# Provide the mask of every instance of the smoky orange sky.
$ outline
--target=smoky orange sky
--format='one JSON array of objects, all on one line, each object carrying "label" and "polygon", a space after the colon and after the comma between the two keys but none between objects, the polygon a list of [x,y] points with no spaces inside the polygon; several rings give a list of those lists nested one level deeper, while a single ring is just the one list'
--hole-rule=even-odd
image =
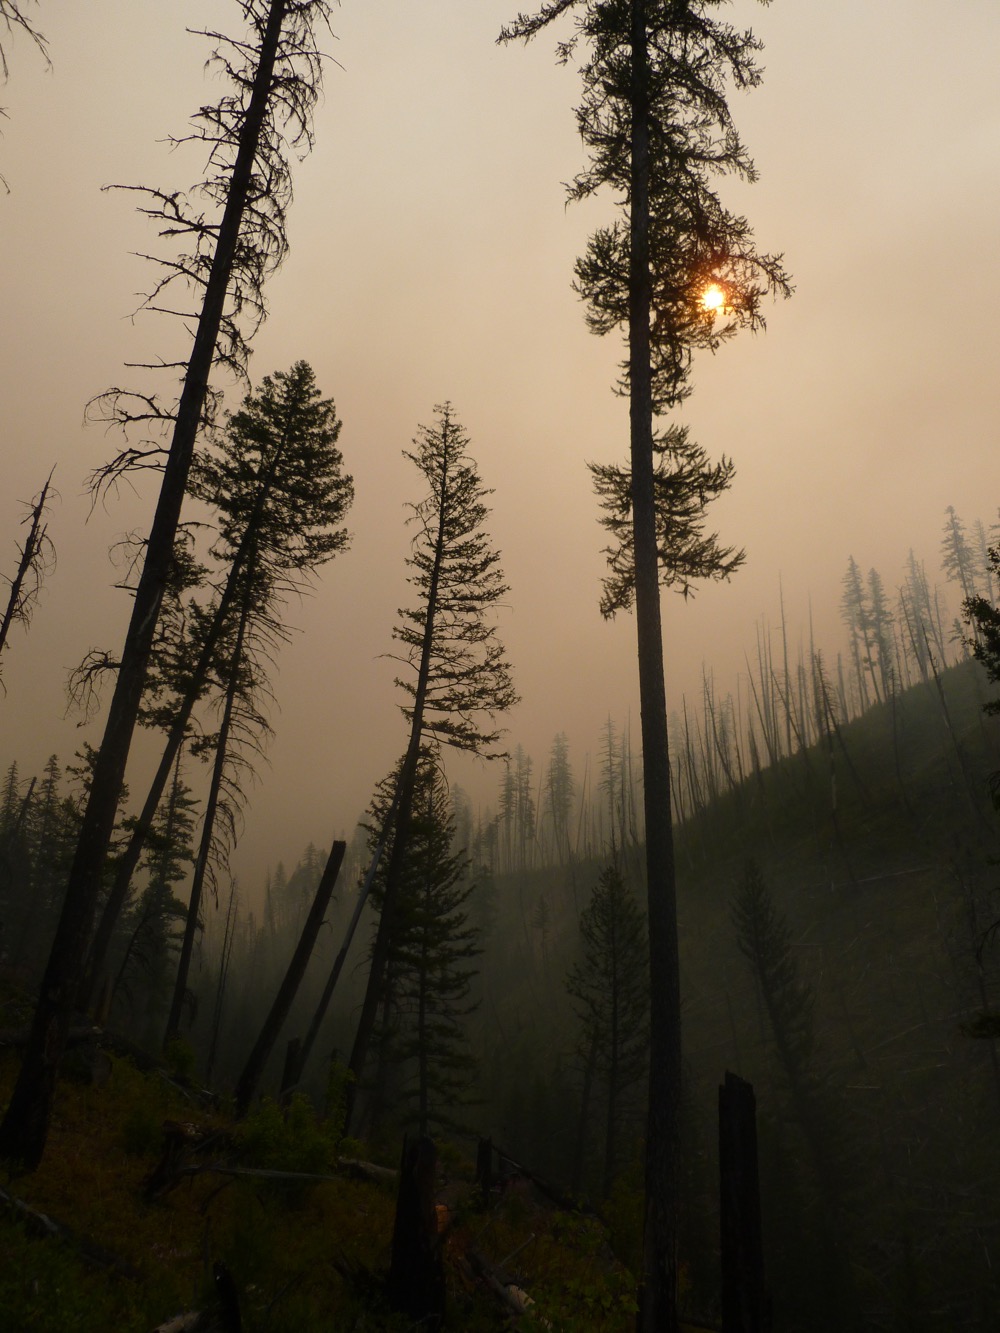
[{"label": "smoky orange sky", "polygon": [[[270,866],[349,831],[406,740],[388,654],[397,607],[405,603],[406,501],[419,498],[418,477],[401,453],[437,402],[450,398],[493,495],[491,527],[512,590],[500,621],[522,697],[508,733],[543,765],[553,734],[565,730],[579,772],[606,718],[637,724],[633,620],[602,623],[597,608],[603,541],[585,462],[625,459],[627,406],[610,392],[622,345],[590,336],[571,286],[573,260],[610,203],[566,207],[563,185],[584,162],[573,116],[580,79],[554,61],[555,30],[528,47],[497,48],[494,38],[518,6],[493,0],[348,0],[336,11],[314,153],[296,169],[288,262],[268,287],[271,316],[255,343],[252,379],[305,358],[345,422],[340,443],[357,488],[351,549],[326,568],[313,594],[287,610],[296,631],[275,672],[275,739],[254,791],[235,868],[252,894]],[[847,0],[836,6],[779,1],[768,8],[737,2],[727,15],[765,40],[763,87],[731,100],[735,118],[762,175],[754,187],[724,186],[725,198],[752,219],[761,248],[784,253],[797,293],[768,312],[768,331],[698,360],[683,418],[712,455],[729,454],[738,466],[733,488],[710,515],[725,542],[746,547],[747,564],[730,585],[704,586],[692,602],[666,595],[665,648],[670,708],[700,695],[703,662],[723,695],[734,688],[761,618],[778,623],[780,578],[794,647],[812,612],[818,642],[832,655],[842,643],[837,602],[848,555],[896,588],[911,545],[936,577],[945,506],[992,523],[1000,498],[997,440],[1000,174],[1000,12],[994,0]],[[51,530],[59,561],[28,634],[16,630],[3,664],[8,696],[0,701],[0,764],[16,758],[24,775],[100,736],[101,718],[82,728],[66,711],[66,672],[92,646],[120,647],[129,608],[106,552],[123,530],[148,528],[154,486],[148,477],[91,512],[83,480],[114,448],[100,427],[82,425],[85,401],[128,375],[122,364],[172,353],[179,333],[164,319],[130,316],[153,273],[134,253],[155,247],[129,196],[100,189],[111,182],[185,188],[200,178],[201,154],[165,144],[219,88],[202,70],[209,44],[185,28],[239,29],[238,5],[220,0],[91,0],[32,9],[51,44],[51,71],[23,38],[4,39],[9,65],[0,165],[10,191],[0,197],[0,570],[11,573],[21,508],[56,464]],[[491,800],[499,773],[464,763],[453,771],[480,806]]]}]

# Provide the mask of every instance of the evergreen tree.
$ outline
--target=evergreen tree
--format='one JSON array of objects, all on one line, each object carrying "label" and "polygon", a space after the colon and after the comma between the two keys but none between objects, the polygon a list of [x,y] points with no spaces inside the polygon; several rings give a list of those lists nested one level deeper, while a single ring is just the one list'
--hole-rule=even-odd
[{"label": "evergreen tree", "polygon": [[12,832],[18,820],[21,808],[21,784],[19,776],[18,765],[16,760],[10,763],[4,777],[2,792],[0,796],[0,833],[8,835]]},{"label": "evergreen tree", "polygon": [[894,630],[894,618],[881,576],[873,567],[869,572],[867,582],[868,603],[870,618],[871,643],[878,670],[883,699],[888,699],[899,690],[899,674],[896,662]]},{"label": "evergreen tree", "polygon": [[[476,1067],[464,1030],[464,1021],[475,1007],[470,994],[476,971],[473,961],[481,951],[477,929],[470,923],[470,901],[477,887],[468,874],[470,863],[465,851],[455,844],[455,816],[436,752],[425,749],[419,766],[408,840],[383,990],[379,1058],[383,1081],[387,1065],[396,1068],[398,1085],[392,1100],[404,1109],[402,1120],[421,1134],[460,1127],[456,1113],[471,1102],[470,1087]],[[372,808],[369,836],[373,851],[395,792],[396,773],[381,784]],[[374,893],[377,907],[384,897],[384,883]]]},{"label": "evergreen tree", "polygon": [[859,705],[862,712],[868,710],[870,699],[867,680],[871,679],[878,699],[879,693],[873,671],[870,637],[871,633],[871,615],[865,583],[856,561],[850,555],[847,570],[842,580],[841,615],[849,633],[850,654],[854,666]]},{"label": "evergreen tree", "polygon": [[989,550],[989,543],[985,526],[982,521],[977,519],[973,525],[972,546],[973,550],[975,578],[978,586],[987,600],[992,603],[996,601],[997,590]]},{"label": "evergreen tree", "polygon": [[59,910],[73,848],[73,835],[79,825],[74,812],[67,808],[67,798],[61,791],[63,775],[57,756],[53,754],[47,760],[36,797],[31,806],[28,833],[31,849],[31,890],[17,941],[17,953],[20,958],[29,960],[33,969],[41,964],[44,948]]},{"label": "evergreen tree", "polygon": [[313,900],[327,860],[327,854],[317,850],[313,843],[309,842],[288,879],[285,890],[293,922],[299,927]]},{"label": "evergreen tree", "polygon": [[[517,701],[506,657],[493,625],[494,608],[507,591],[496,553],[483,530],[488,515],[487,494],[468,451],[469,440],[448,403],[437,408],[434,426],[421,426],[409,456],[427,485],[426,495],[411,508],[417,528],[409,560],[416,605],[400,611],[400,621],[393,632],[401,651],[397,658],[406,670],[396,681],[409,698],[401,708],[410,726],[409,742],[399,773],[392,822],[392,847],[385,873],[385,888],[366,992],[349,1065],[357,1081],[363,1073],[386,968],[408,838],[421,748],[429,742],[447,745],[492,758],[500,733],[494,719]],[[346,1120],[350,1124],[354,1096],[349,1092]]]},{"label": "evergreen tree", "polygon": [[550,822],[557,855],[560,864],[570,858],[570,827],[575,789],[574,781],[569,759],[569,743],[565,732],[560,732],[553,739],[546,776],[544,792],[544,812]]},{"label": "evergreen tree", "polygon": [[946,579],[959,583],[964,601],[977,595],[976,576],[976,555],[968,541],[964,525],[952,505],[948,506],[941,547],[941,563]]},{"label": "evergreen tree", "polygon": [[511,772],[513,803],[512,813],[514,860],[511,868],[523,875],[531,868],[536,832],[536,807],[532,787],[533,760],[519,743],[515,748]]},{"label": "evergreen tree", "polygon": [[838,1132],[832,1116],[829,1098],[814,1065],[814,1018],[815,996],[812,987],[800,980],[792,948],[791,930],[785,918],[777,911],[759,868],[753,861],[748,862],[732,910],[739,948],[749,964],[778,1059],[784,1096],[810,1152],[818,1202],[815,1214],[806,1225],[820,1233],[823,1242],[816,1258],[816,1273],[823,1286],[823,1298],[819,1305],[824,1321],[815,1326],[837,1330],[854,1326],[851,1315],[854,1303],[853,1280],[843,1250],[839,1222],[845,1192]]},{"label": "evergreen tree", "polygon": [[791,930],[776,910],[761,872],[754,862],[749,862],[745,869],[741,887],[732,907],[739,949],[749,963],[766,1012],[786,1082],[794,1098],[804,1102],[815,1088],[812,1068],[814,996],[811,987],[799,981],[795,962],[791,952]]},{"label": "evergreen tree", "polygon": [[[981,595],[967,599],[963,606],[964,619],[974,632],[967,644],[976,660],[982,664],[990,681],[994,683],[1000,681],[1000,610],[990,601]],[[995,807],[1000,813],[1000,770],[991,774],[989,780],[991,797]],[[995,580],[1000,580],[1000,545],[989,548],[989,558]],[[982,710],[989,715],[1000,715],[1000,697],[985,702]]]},{"label": "evergreen tree", "polygon": [[[198,464],[196,490],[220,515],[220,531],[214,554],[225,564],[243,549],[244,533],[253,528],[252,545],[236,600],[235,639],[222,647],[225,656],[220,675],[223,703],[199,848],[195,862],[188,913],[165,1042],[178,1035],[204,884],[211,858],[222,855],[235,838],[235,823],[253,763],[269,730],[262,706],[270,691],[266,665],[288,633],[280,614],[287,593],[300,590],[318,567],[344,548],[349,537],[341,523],[353,499],[353,482],[342,470],[343,459],[336,445],[341,426],[332,401],[321,397],[311,368],[301,360],[288,372],[265,377],[257,394],[247,396],[240,411],[231,417],[220,447]],[[219,848],[216,819],[223,816],[224,847]],[[259,505],[263,478],[267,479],[267,503]]]},{"label": "evergreen tree", "polygon": [[646,1074],[648,1061],[649,987],[648,953],[645,921],[617,866],[611,864],[602,872],[580,920],[581,957],[568,974],[566,984],[580,1027],[579,1051],[587,1070],[585,1078],[587,1095],[595,1078],[604,1090],[604,1135],[602,1197],[608,1197],[621,1159],[620,1148],[630,1093]]},{"label": "evergreen tree", "polygon": [[[696,576],[726,573],[715,559],[733,559],[709,540],[703,569],[673,571],[663,557],[683,556],[701,536],[700,512],[721,481],[676,426],[654,432],[653,417],[674,407],[688,393],[687,374],[696,347],[715,348],[741,325],[761,325],[761,299],[767,290],[789,291],[780,260],[757,254],[748,221],[726,210],[711,183],[725,173],[753,179],[755,171],[734,127],[727,103],[728,84],[746,88],[759,82],[756,39],[712,18],[712,0],[548,0],[535,15],[522,15],[501,34],[502,40],[529,39],[554,19],[573,11],[577,33],[559,49],[566,60],[584,39],[583,98],[576,119],[591,162],[570,187],[571,197],[584,198],[608,187],[621,202],[625,218],[597,231],[575,271],[594,332],[627,329],[628,354],[621,385],[630,402],[630,462],[623,471],[631,520],[631,556],[612,561],[602,606],[608,613],[635,600],[637,626],[651,972],[658,982],[653,992],[643,1265],[639,1283],[639,1333],[673,1333],[677,1326],[677,1202],[679,1191],[680,1009],[670,771],[659,598],[660,575],[685,587]],[[658,455],[678,471],[677,485],[657,486]],[[664,499],[682,518],[678,542],[664,519]],[[615,507],[608,516],[617,521],[625,498],[618,479],[610,481]],[[685,514],[694,518],[694,532],[683,527]]]},{"label": "evergreen tree", "polygon": [[29,889],[31,870],[29,849],[24,828],[28,796],[23,793],[16,761],[11,761],[4,777],[0,802],[0,937],[3,943],[3,955],[8,954],[13,934],[29,909]]},{"label": "evergreen tree", "polygon": [[183,935],[186,906],[176,893],[186,876],[193,858],[194,811],[197,805],[188,786],[182,781],[179,755],[166,804],[159,814],[146,847],[144,866],[149,875],[144,889],[124,915],[124,948],[116,973],[112,999],[123,998],[138,1021],[142,1041],[156,1042],[171,992],[174,966]]},{"label": "evergreen tree", "polygon": [[600,772],[599,787],[605,796],[603,813],[607,817],[608,827],[605,842],[612,860],[617,863],[621,848],[619,834],[622,822],[622,785],[618,762],[618,745],[617,730],[610,714],[602,730],[602,741],[600,757]]},{"label": "evergreen tree", "polygon": [[[319,401],[310,368],[300,361],[287,376],[263,381],[258,404],[270,418],[271,439],[242,450],[230,444],[227,456],[196,460],[194,488],[211,504],[213,496],[223,496],[223,529],[216,552],[223,562],[225,577],[208,607],[183,595],[207,580],[208,571],[195,565],[179,541],[175,548],[174,574],[161,613],[161,629],[152,651],[138,721],[167,732],[166,743],[94,938],[82,997],[85,1004],[91,994],[175,758],[191,731],[194,708],[211,686],[233,664],[232,638],[245,642],[249,611],[269,580],[260,573],[262,541],[281,553],[272,592],[289,586],[300,592],[294,576],[309,573],[308,565],[328,556],[323,542],[337,549],[345,540],[343,533],[305,525],[303,538],[295,537],[295,501],[308,497],[307,516],[321,522],[323,499],[329,500],[331,458],[310,458],[316,442],[307,437],[310,425],[333,446],[340,430],[331,403]],[[193,736],[191,750],[204,755],[220,748],[217,731]],[[266,640],[282,641],[284,626],[263,614],[266,596],[258,609]],[[274,403],[275,394],[299,405],[294,421],[281,422],[281,404]],[[351,478],[340,477],[341,509],[351,503]],[[263,422],[242,420],[250,442],[263,428]],[[231,670],[221,692],[235,694],[239,684]],[[266,734],[267,722],[251,708],[249,721]],[[315,464],[319,480],[296,495]],[[248,588],[248,577],[255,569],[257,581]]]}]

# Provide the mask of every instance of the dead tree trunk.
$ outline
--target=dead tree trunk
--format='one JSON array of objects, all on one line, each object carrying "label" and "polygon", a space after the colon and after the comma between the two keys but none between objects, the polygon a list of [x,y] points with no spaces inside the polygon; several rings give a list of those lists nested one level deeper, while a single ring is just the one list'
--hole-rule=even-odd
[{"label": "dead tree trunk", "polygon": [[389,1276],[389,1297],[393,1305],[428,1329],[439,1329],[444,1316],[445,1290],[442,1256],[434,1204],[435,1171],[437,1156],[434,1142],[425,1136],[411,1142],[404,1137]]},{"label": "dead tree trunk", "polygon": [[752,1085],[728,1071],[719,1092],[720,1204],[722,1283],[722,1333],[767,1333],[771,1326],[768,1302],[765,1290],[760,1209],[755,1103]]},{"label": "dead tree trunk", "polygon": [[346,850],[346,842],[336,841],[333,845],[310,912],[281,986],[255,1045],[248,1058],[237,1084],[235,1096],[237,1115],[241,1117],[247,1113],[268,1060],[299,988],[332,895]]}]

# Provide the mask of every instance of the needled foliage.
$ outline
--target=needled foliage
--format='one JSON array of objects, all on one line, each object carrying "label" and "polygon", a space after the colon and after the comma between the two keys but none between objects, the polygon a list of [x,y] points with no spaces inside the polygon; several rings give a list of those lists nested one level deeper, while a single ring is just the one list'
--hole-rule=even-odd
[{"label": "needled foliage", "polygon": [[[798,1133],[779,1121],[764,1135],[765,1169],[790,1176],[789,1188],[780,1190],[783,1221],[774,1230],[798,1248],[797,1229],[813,1239],[802,1247],[797,1263],[809,1266],[811,1284],[824,1289],[823,1318],[816,1326],[833,1329],[850,1327],[857,1297],[838,1228],[848,1189],[838,1127],[829,1095],[816,1074],[814,1059],[814,991],[799,978],[789,924],[776,909],[759,867],[749,861],[732,908],[739,949],[750,964],[781,1072],[785,1103]],[[799,1135],[807,1148],[812,1171],[801,1172],[796,1141]],[[794,1304],[791,1292],[778,1297],[779,1309]],[[786,1163],[797,1162],[793,1172]]]},{"label": "needled foliage", "polygon": [[[482,951],[477,928],[470,921],[470,901],[477,888],[465,850],[456,846],[454,809],[437,754],[425,749],[421,758],[383,993],[376,1100],[391,1100],[393,1125],[426,1134],[459,1128],[462,1109],[470,1104],[477,1069],[466,1034],[466,1020],[475,1007],[471,993],[476,971],[475,960]],[[398,772],[381,784],[371,809],[370,842],[376,843],[396,786]],[[379,908],[384,898],[384,883],[376,879],[372,897]]]},{"label": "needled foliage", "polygon": [[[744,551],[722,546],[716,533],[705,534],[705,506],[729,488],[735,467],[726,457],[716,464],[710,463],[706,451],[690,439],[687,427],[672,426],[654,436],[654,493],[657,553],[662,587],[674,587],[685,596],[693,594],[695,580],[707,578],[726,579],[744,563]],[[609,571],[604,577],[600,609],[605,618],[633,607],[635,595],[635,563],[632,536],[632,502],[630,470],[619,465],[589,464],[603,513],[600,521],[615,541],[604,549]]]},{"label": "needled foliage", "polygon": [[[1000,611],[991,600],[981,594],[966,599],[963,605],[966,622],[974,632],[967,644],[974,656],[984,667],[991,682],[1000,682]],[[993,579],[1000,579],[1000,545],[989,549],[989,571]],[[1000,714],[1000,699],[993,699],[984,704],[984,711],[991,715]]]},{"label": "needled foliage", "polygon": [[484,528],[489,512],[485,499],[492,493],[481,482],[475,463],[468,452],[470,441],[448,402],[435,409],[435,424],[419,428],[412,451],[404,452],[420,473],[427,490],[423,498],[410,506],[416,531],[410,555],[408,581],[418,597],[414,606],[400,609],[393,637],[402,647],[402,660],[410,671],[395,681],[414,701],[401,707],[408,721],[418,721],[422,733],[458,748],[485,755],[495,745],[502,733],[489,722],[517,701],[506,656],[493,622],[493,611],[508,591],[500,565],[500,554],[493,547]]},{"label": "needled foliage", "polygon": [[[211,779],[192,885],[190,905],[166,1036],[168,1040],[178,1033],[202,890],[211,857],[218,859],[235,839],[237,818],[254,761],[269,730],[264,709],[270,690],[268,668],[279,644],[289,637],[280,611],[287,593],[300,590],[322,565],[348,544],[342,521],[353,499],[353,480],[345,473],[337,441],[341,427],[332,401],[321,397],[311,368],[302,360],[289,370],[265,378],[258,392],[246,398],[240,411],[232,416],[218,447],[202,458],[195,469],[194,489],[219,515],[219,535],[212,554],[232,571],[241,562],[230,615],[220,627],[222,593],[212,618],[201,623],[216,640],[215,665],[222,700],[219,730],[215,738]],[[216,818],[222,816],[224,836],[217,841]],[[197,658],[204,654],[204,642],[190,655]]]},{"label": "needled foliage", "polygon": [[[578,1056],[584,1068],[584,1099],[598,1091],[602,1097],[603,1146],[602,1197],[608,1197],[620,1163],[620,1151],[625,1125],[636,1117],[634,1090],[646,1073],[648,1057],[648,1017],[649,995],[648,952],[644,919],[617,866],[604,868],[580,919],[580,957],[570,971],[565,984],[579,1024]],[[586,1127],[581,1123],[581,1141]],[[584,1104],[582,1119],[589,1109]]]},{"label": "needled foliage", "polygon": [[191,861],[196,802],[181,778],[178,763],[167,801],[154,825],[147,847],[143,868],[149,873],[146,885],[123,917],[125,947],[116,974],[112,998],[124,999],[146,1042],[156,1043],[164,1006],[169,998],[173,966],[180,943],[186,909],[176,892],[186,877]]},{"label": "needled foliage", "polygon": [[742,884],[733,906],[733,916],[740,950],[749,963],[765,1007],[783,1071],[792,1089],[805,1089],[812,1083],[811,1066],[814,997],[811,988],[800,981],[791,949],[791,932],[787,923],[776,911],[762,874],[754,862],[746,866]]},{"label": "needled foliage", "polygon": [[[437,408],[434,426],[420,426],[410,457],[427,485],[423,498],[411,506],[416,532],[408,562],[411,572],[408,580],[417,595],[415,606],[401,609],[393,634],[403,651],[394,655],[406,670],[396,681],[409,698],[401,709],[409,724],[409,739],[384,830],[393,839],[385,874],[385,887],[364,1001],[350,1061],[356,1080],[362,1077],[387,965],[410,830],[421,750],[427,742],[443,744],[484,757],[498,757],[496,746],[501,734],[496,718],[518,701],[507,659],[494,622],[496,607],[507,591],[497,552],[485,531],[488,492],[468,451],[469,440],[448,402]],[[348,1096],[348,1122],[353,1110],[353,1096]]]}]

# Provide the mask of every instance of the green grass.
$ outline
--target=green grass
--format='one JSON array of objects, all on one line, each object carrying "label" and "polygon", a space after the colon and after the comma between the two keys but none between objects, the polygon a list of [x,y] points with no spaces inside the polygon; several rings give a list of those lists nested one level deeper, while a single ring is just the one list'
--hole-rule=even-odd
[{"label": "green grass", "polygon": [[[36,1236],[6,1209],[0,1210],[0,1305],[5,1329],[90,1333],[151,1329],[173,1314],[211,1302],[211,1262],[224,1261],[236,1281],[247,1333],[327,1333],[332,1328],[405,1330],[413,1323],[390,1312],[384,1294],[395,1205],[393,1188],[341,1179],[313,1185],[204,1174],[187,1178],[152,1205],[143,1201],[142,1184],[160,1156],[163,1119],[190,1120],[226,1131],[240,1165],[323,1173],[336,1168],[336,1142],[331,1130],[300,1097],[286,1115],[266,1102],[241,1126],[199,1113],[157,1076],[138,1073],[127,1060],[114,1058],[111,1080],[101,1089],[60,1082],[47,1153],[38,1171],[9,1183],[12,1194],[118,1257],[140,1276],[131,1279],[89,1266],[66,1240]],[[602,1229],[593,1223],[576,1224],[543,1205],[526,1186],[515,1191],[488,1216],[459,1201],[471,1189],[471,1166],[449,1153],[449,1195],[458,1198],[458,1216],[444,1243],[451,1327],[472,1330],[504,1327],[504,1315],[496,1299],[471,1274],[464,1254],[472,1243],[494,1262],[517,1250],[513,1273],[556,1330],[591,1329],[616,1333],[629,1327],[633,1279],[611,1255]],[[0,1060],[0,1099],[5,1098],[16,1074],[16,1057],[7,1051]]]}]

